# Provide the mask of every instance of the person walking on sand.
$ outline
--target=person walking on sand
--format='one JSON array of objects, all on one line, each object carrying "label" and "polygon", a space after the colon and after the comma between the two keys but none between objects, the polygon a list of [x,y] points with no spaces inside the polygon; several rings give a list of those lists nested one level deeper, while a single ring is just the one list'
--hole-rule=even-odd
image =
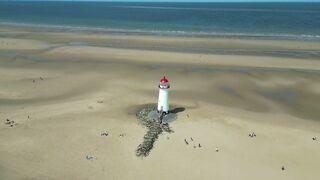
[{"label": "person walking on sand", "polygon": [[255,137],[256,137],[256,135],[253,131],[252,136]]},{"label": "person walking on sand", "polygon": [[184,140],[187,146],[189,144],[187,140],[185,138]]}]

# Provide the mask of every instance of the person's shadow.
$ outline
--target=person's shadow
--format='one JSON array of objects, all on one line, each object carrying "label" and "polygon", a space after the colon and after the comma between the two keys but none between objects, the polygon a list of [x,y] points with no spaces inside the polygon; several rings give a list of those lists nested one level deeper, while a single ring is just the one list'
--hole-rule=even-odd
[{"label": "person's shadow", "polygon": [[178,107],[176,108],[175,108],[171,110],[169,110],[169,113],[177,114],[186,110],[185,109],[184,107]]}]

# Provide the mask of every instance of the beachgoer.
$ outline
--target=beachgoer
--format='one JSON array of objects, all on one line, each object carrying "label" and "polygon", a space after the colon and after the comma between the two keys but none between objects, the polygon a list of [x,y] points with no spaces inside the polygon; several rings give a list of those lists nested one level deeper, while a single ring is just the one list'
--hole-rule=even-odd
[{"label": "beachgoer", "polygon": [[185,138],[184,140],[187,145],[189,144],[187,140]]},{"label": "beachgoer", "polygon": [[101,136],[108,136],[108,133],[107,132],[103,132],[102,134],[101,132]]}]

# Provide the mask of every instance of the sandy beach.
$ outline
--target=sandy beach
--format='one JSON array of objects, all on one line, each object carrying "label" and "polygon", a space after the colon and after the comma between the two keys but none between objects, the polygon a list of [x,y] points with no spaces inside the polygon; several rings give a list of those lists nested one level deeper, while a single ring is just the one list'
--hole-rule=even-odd
[{"label": "sandy beach", "polygon": [[[47,179],[182,179],[188,180],[199,179],[258,179],[319,180],[320,147],[320,42],[313,41],[229,38],[215,37],[206,38],[198,37],[174,37],[149,35],[82,32],[72,32],[46,28],[6,26],[1,25],[0,33],[0,179],[38,180]],[[177,114],[177,119],[169,124],[174,133],[161,133],[148,157],[136,157],[135,151],[143,139],[146,130],[136,117],[139,107],[157,102],[159,79],[164,75],[168,76],[171,84],[170,95],[170,106],[185,109]],[[108,136],[101,136],[101,132],[108,132]],[[256,137],[247,136],[254,131]]]}]

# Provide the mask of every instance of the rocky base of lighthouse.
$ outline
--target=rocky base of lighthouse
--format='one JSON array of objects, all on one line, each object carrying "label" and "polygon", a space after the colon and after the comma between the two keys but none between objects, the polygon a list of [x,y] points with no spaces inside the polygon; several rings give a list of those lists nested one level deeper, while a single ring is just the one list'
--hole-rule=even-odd
[{"label": "rocky base of lighthouse", "polygon": [[[157,112],[156,107],[157,106],[146,106],[139,110],[137,114],[137,118],[141,121],[142,125],[143,125],[148,128],[148,130],[146,134],[145,134],[143,138],[143,143],[139,144],[136,150],[136,155],[139,157],[144,157],[148,156],[150,152],[153,148],[155,142],[158,138],[161,133],[165,132],[170,133],[174,132],[170,129],[168,122],[160,121],[154,118],[154,112]],[[171,117],[175,119],[177,115],[171,116]]]}]

